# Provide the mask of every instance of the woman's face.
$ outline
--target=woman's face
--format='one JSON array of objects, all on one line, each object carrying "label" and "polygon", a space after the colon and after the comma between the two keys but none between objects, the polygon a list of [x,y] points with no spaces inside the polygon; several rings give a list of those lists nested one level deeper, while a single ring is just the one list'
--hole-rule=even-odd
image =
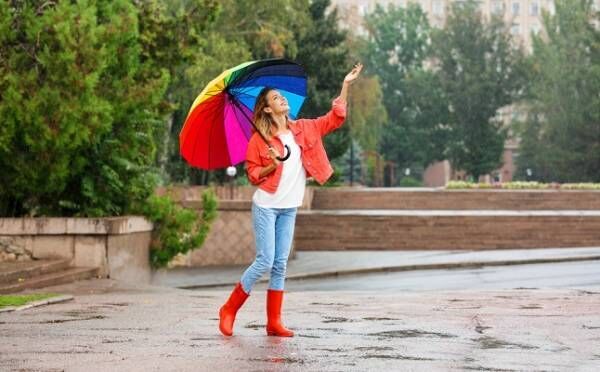
[{"label": "woman's face", "polygon": [[270,113],[275,115],[286,114],[289,112],[289,108],[288,104],[287,99],[276,90],[272,90],[268,92],[266,97],[268,106],[265,108],[265,112]]}]

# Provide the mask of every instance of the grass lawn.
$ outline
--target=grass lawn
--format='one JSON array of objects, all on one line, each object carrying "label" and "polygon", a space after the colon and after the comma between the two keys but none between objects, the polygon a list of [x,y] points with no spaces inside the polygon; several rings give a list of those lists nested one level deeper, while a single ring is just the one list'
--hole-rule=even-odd
[{"label": "grass lawn", "polygon": [[21,306],[26,304],[30,302],[37,301],[45,299],[52,297],[58,296],[58,294],[46,293],[48,294],[38,294],[16,295],[0,295],[0,308],[11,306]]}]

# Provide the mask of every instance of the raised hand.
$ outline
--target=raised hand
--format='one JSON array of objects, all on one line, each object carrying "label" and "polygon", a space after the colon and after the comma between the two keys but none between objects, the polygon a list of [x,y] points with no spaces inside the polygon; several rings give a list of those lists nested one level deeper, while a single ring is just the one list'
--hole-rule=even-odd
[{"label": "raised hand", "polygon": [[362,63],[357,63],[352,70],[348,73],[344,79],[344,83],[348,84],[352,84],[359,76],[361,71],[362,71],[363,67]]}]

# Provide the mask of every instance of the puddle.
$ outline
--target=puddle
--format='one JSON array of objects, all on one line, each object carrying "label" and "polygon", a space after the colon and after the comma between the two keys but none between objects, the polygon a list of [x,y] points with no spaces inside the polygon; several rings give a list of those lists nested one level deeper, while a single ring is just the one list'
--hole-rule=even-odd
[{"label": "puddle", "polygon": [[59,313],[61,315],[69,316],[73,317],[84,316],[88,316],[91,314],[96,315],[94,309],[82,309],[84,310],[79,310],[67,311]]},{"label": "puddle", "polygon": [[400,320],[396,318],[378,317],[364,317],[363,320],[372,321],[385,321]]},{"label": "puddle", "polygon": [[449,338],[453,338],[458,337],[452,334],[433,332],[425,331],[413,329],[409,329],[405,330],[388,331],[366,334],[369,336],[375,336],[385,338],[404,338],[427,337]]},{"label": "puddle", "polygon": [[295,358],[287,357],[267,357],[265,358],[252,358],[248,359],[248,361],[259,362],[264,362],[280,364],[304,364],[304,360]]},{"label": "puddle", "polygon": [[322,320],[322,323],[338,323],[353,322],[353,320],[347,318],[341,317],[336,317],[324,316],[325,320]]},{"label": "puddle", "polygon": [[148,331],[151,329],[149,328],[124,328],[112,327],[108,327],[106,328],[91,328],[91,330],[108,331]]},{"label": "puddle", "polygon": [[543,309],[543,307],[537,304],[531,304],[529,305],[524,305],[520,306],[520,309]]},{"label": "puddle", "polygon": [[462,368],[466,370],[484,371],[489,372],[518,372],[517,370],[509,369],[503,369],[490,367],[474,366],[463,366]]},{"label": "puddle", "polygon": [[55,324],[69,322],[78,321],[91,320],[100,319],[104,319],[108,317],[101,315],[96,315],[94,316],[87,317],[83,318],[67,319],[57,319],[38,322],[36,323],[39,324]]},{"label": "puddle", "polygon": [[355,304],[336,303],[330,303],[312,302],[314,303],[310,303],[310,305],[316,305],[333,306],[344,306],[346,307],[351,306],[355,306]]},{"label": "puddle", "polygon": [[415,357],[398,354],[397,355],[381,354],[367,354],[363,356],[360,358],[367,359],[390,359],[401,360],[422,361],[433,361],[436,359],[420,357]]},{"label": "puddle", "polygon": [[593,330],[600,329],[600,326],[591,326],[583,325],[582,328],[587,329]]},{"label": "puddle", "polygon": [[320,336],[312,335],[302,335],[298,334],[297,336],[299,337],[308,338],[318,339],[322,338]]},{"label": "puddle", "polygon": [[509,342],[501,340],[489,336],[485,336],[478,339],[473,340],[480,344],[482,349],[521,349],[525,350],[538,349],[538,347],[530,345],[514,343]]},{"label": "puddle", "polygon": [[345,352],[346,350],[339,348],[334,349],[328,348],[309,348],[306,350],[315,351],[322,351],[339,353],[341,352]]},{"label": "puddle", "polygon": [[591,291],[585,290],[579,290],[578,292],[579,294],[592,295],[600,295],[600,292]]},{"label": "puddle", "polygon": [[132,339],[120,340],[109,340],[107,339],[102,341],[103,344],[123,343],[131,342],[133,341]]},{"label": "puddle", "polygon": [[262,329],[266,328],[266,325],[262,324],[255,324],[252,323],[245,325],[244,328],[257,330],[258,329]]},{"label": "puddle", "polygon": [[368,346],[366,347],[355,347],[355,350],[360,351],[389,351],[394,349],[392,347],[384,346]]},{"label": "puddle", "polygon": [[488,329],[490,329],[493,327],[477,325],[475,328],[475,331],[480,334],[483,334],[483,330],[484,331]]},{"label": "puddle", "polygon": [[338,328],[305,328],[302,330],[311,331],[323,331],[337,333],[342,333],[342,329]]}]

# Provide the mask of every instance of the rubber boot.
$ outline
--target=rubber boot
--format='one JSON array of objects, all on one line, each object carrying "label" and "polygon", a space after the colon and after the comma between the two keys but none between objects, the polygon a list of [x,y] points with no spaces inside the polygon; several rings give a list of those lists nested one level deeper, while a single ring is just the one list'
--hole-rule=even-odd
[{"label": "rubber boot", "polygon": [[269,289],[267,292],[267,325],[266,327],[267,335],[271,336],[288,337],[294,337],[294,332],[284,327],[281,321],[281,310],[284,291],[282,290],[275,290]]},{"label": "rubber boot", "polygon": [[233,327],[235,319],[237,312],[247,299],[249,295],[245,293],[241,285],[241,283],[237,283],[230,296],[226,303],[220,308],[219,312],[219,316],[220,320],[219,327],[220,331],[226,336],[231,336],[233,333]]}]

